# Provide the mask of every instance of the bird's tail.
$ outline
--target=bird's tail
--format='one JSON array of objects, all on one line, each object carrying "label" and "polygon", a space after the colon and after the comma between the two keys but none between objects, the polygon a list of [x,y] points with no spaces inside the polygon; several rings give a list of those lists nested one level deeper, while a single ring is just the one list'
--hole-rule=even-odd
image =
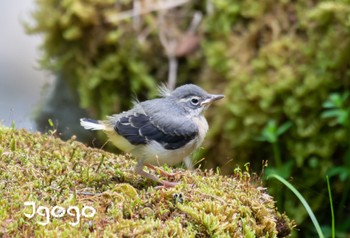
[{"label": "bird's tail", "polygon": [[99,121],[91,119],[85,118],[81,118],[80,121],[80,125],[86,129],[87,130],[106,130],[106,126],[102,123]]}]

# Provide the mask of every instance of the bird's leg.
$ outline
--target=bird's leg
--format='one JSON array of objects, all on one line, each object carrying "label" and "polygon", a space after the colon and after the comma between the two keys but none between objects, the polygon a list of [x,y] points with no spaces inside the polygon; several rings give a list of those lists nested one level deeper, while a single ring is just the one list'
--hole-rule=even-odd
[{"label": "bird's leg", "polygon": [[188,170],[194,170],[194,167],[190,157],[188,155],[184,160],[185,165]]},{"label": "bird's leg", "polygon": [[175,173],[169,173],[165,171],[158,167],[156,167],[150,164],[146,164],[144,165],[148,167],[148,168],[153,170],[157,172],[162,176],[169,178],[173,178],[177,175],[181,174],[181,172]]},{"label": "bird's leg", "polygon": [[178,184],[176,182],[172,182],[164,180],[162,180],[155,176],[144,171],[143,168],[144,167],[143,164],[137,164],[135,168],[135,172],[140,175],[147,178],[162,184],[165,187],[174,187]]}]

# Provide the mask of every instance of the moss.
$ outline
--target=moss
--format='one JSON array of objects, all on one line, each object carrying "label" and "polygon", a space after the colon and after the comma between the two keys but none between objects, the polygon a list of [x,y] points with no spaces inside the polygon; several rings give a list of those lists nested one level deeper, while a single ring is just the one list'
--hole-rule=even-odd
[{"label": "moss", "polygon": [[[134,160],[129,155],[116,155],[97,149],[89,148],[73,139],[64,142],[52,135],[44,135],[11,128],[0,127],[0,167],[2,172],[0,176],[0,237],[21,236],[44,237],[51,236],[68,237],[81,235],[95,237],[117,235],[121,237],[228,237],[248,237],[284,237],[290,234],[293,224],[288,218],[277,212],[272,198],[261,185],[258,178],[252,179],[249,173],[238,170],[234,176],[222,176],[212,171],[181,171],[183,174],[177,187],[168,189],[156,189],[154,183],[138,176],[133,173]],[[51,209],[55,206],[66,208],[70,206],[78,206],[81,212],[84,205],[96,208],[96,214],[91,218],[82,217],[77,226],[69,225],[77,218],[66,215],[61,218],[50,218],[50,222],[44,226],[37,223],[45,221],[43,217],[36,214],[31,220],[23,215],[30,214],[32,209],[24,205],[25,201],[36,202],[36,206],[45,206]]]}]

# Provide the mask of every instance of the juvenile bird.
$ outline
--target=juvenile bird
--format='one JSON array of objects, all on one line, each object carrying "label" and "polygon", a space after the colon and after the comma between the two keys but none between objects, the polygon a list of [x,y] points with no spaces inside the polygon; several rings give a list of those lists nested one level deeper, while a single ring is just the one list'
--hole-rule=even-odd
[{"label": "juvenile bird", "polygon": [[170,91],[164,87],[160,87],[160,98],[149,100],[142,102],[136,102],[134,106],[131,110],[110,116],[105,120],[98,121],[84,118],[80,119],[80,123],[85,129],[92,130],[102,130],[106,133],[113,144],[123,151],[132,153],[139,160],[134,171],[140,175],[160,183],[166,187],[174,187],[176,183],[161,179],[143,170],[144,166],[159,171],[162,176],[171,176],[173,175],[154,167],[166,164],[171,166],[179,163],[187,159],[191,153],[201,145],[208,130],[208,124],[202,113],[215,101],[224,98],[224,95],[209,94],[198,86],[191,84],[187,84]]}]

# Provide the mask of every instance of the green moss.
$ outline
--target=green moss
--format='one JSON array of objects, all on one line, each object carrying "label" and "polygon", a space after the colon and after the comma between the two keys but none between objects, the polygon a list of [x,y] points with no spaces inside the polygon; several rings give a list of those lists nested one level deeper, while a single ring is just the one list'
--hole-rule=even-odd
[{"label": "green moss", "polygon": [[[275,237],[285,230],[289,230],[282,236],[288,236],[294,224],[277,212],[273,200],[259,184],[259,179],[251,179],[247,172],[238,171],[235,176],[224,177],[211,171],[184,171],[178,187],[167,189],[155,189],[155,184],[134,174],[133,169],[135,162],[130,156],[113,154],[97,149],[89,148],[73,139],[64,142],[51,135],[34,134],[21,130],[0,127],[0,167],[2,172],[0,176],[0,236],[30,236],[43,237],[52,236],[69,237],[82,235],[95,237],[110,236],[114,234],[141,237],[224,237],[249,235],[253,237]],[[91,218],[82,217],[78,226],[74,227],[68,223],[76,221],[71,217],[66,215],[61,218],[51,218],[49,224],[43,226],[37,223],[45,219],[37,214],[31,219],[25,217],[23,213],[31,213],[32,209],[24,205],[25,201],[36,202],[36,206],[45,206],[51,209],[57,205],[62,207],[77,206],[81,209],[85,206],[90,206],[96,209],[96,215]]]}]

